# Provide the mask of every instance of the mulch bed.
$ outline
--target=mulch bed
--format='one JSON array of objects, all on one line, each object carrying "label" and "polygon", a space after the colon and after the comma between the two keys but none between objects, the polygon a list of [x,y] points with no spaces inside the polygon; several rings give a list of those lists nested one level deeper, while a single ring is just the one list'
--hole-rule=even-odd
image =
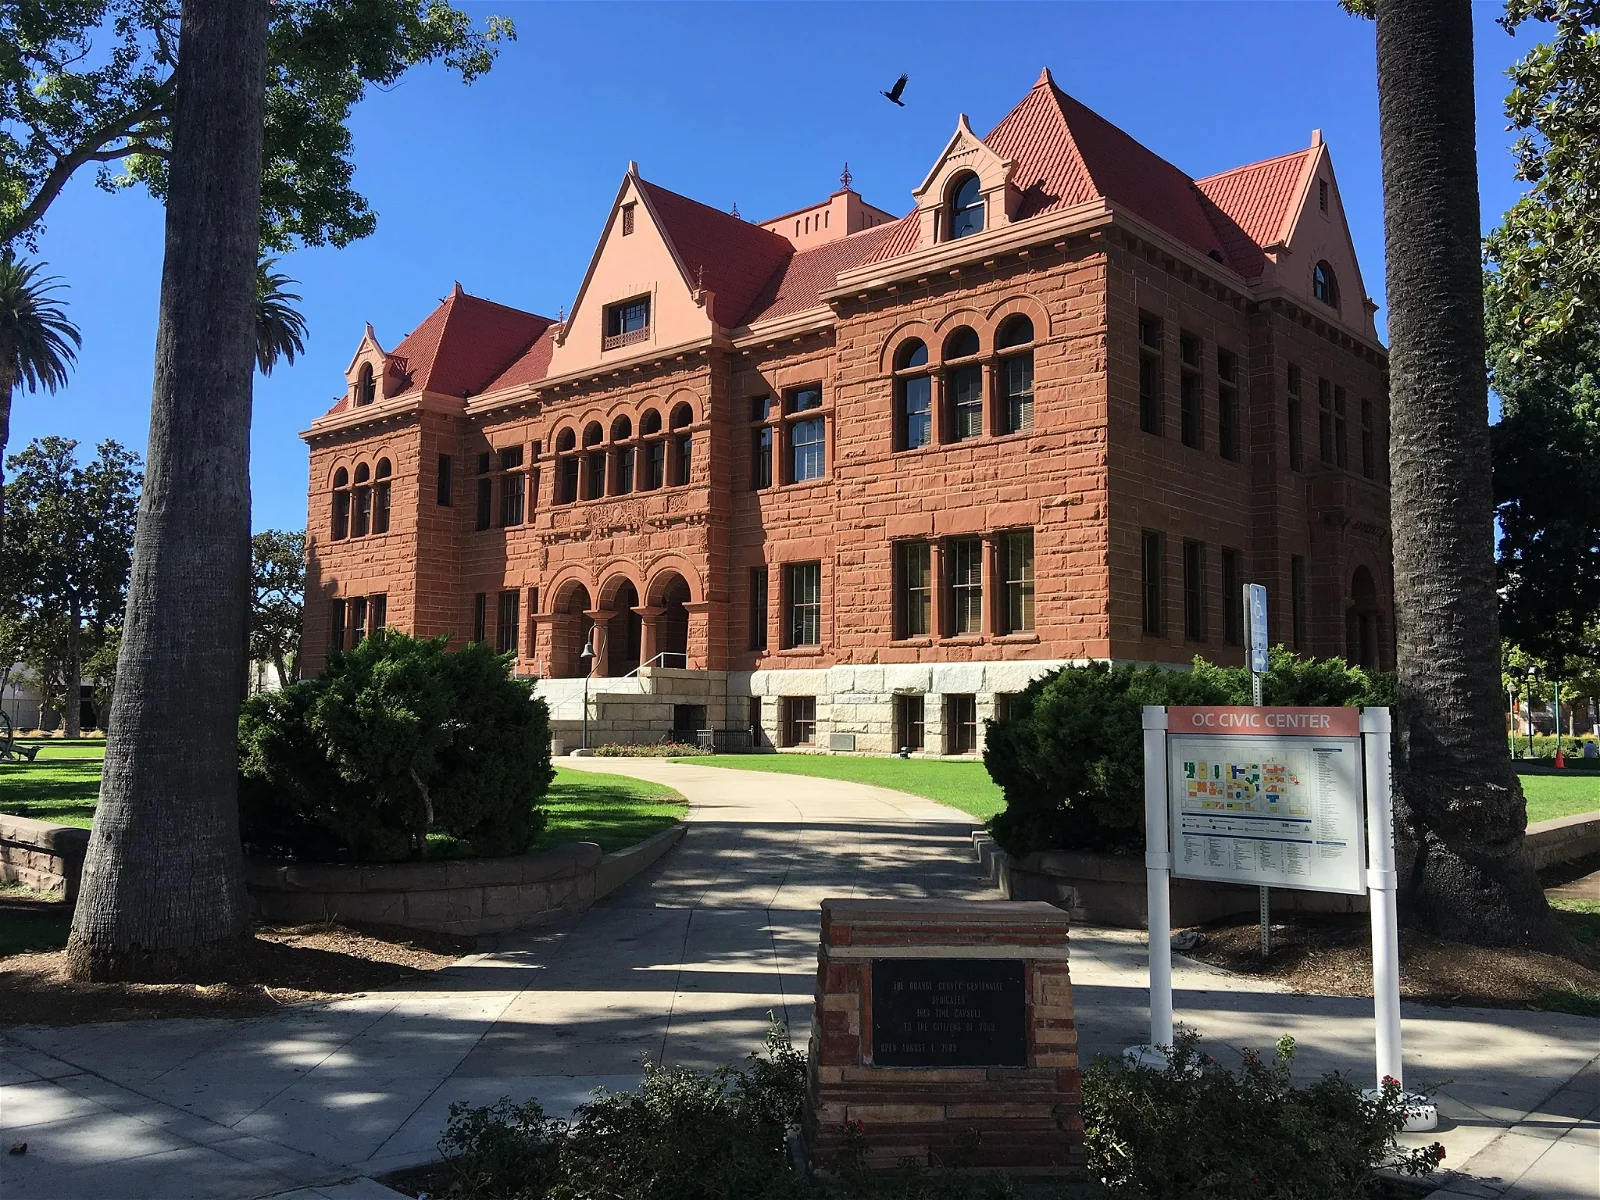
[{"label": "mulch bed", "polygon": [[[70,1025],[92,1022],[173,1017],[247,1017],[275,1011],[288,1004],[344,998],[380,989],[424,986],[433,973],[473,950],[472,940],[407,930],[316,924],[257,927],[237,964],[210,977],[182,984],[84,983],[66,978],[64,950],[25,952],[0,958],[0,1026],[21,1024]],[[58,922],[71,915],[64,903],[20,902],[12,894],[0,901],[0,919]]]},{"label": "mulch bed", "polygon": [[[1419,1002],[1480,1007],[1537,1008],[1600,1015],[1600,954],[1580,946],[1570,958],[1521,949],[1491,949],[1449,941],[1401,929],[1401,997]],[[1204,941],[1186,955],[1235,972],[1264,975],[1301,993],[1371,996],[1371,926],[1367,914],[1292,914],[1272,923],[1272,956],[1263,962],[1259,952],[1259,924],[1250,918],[1234,918],[1199,927]]]}]

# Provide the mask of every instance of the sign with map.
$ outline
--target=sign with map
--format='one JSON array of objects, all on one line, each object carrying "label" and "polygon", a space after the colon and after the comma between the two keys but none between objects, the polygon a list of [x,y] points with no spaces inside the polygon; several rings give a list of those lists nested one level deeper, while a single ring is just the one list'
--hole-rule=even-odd
[{"label": "sign with map", "polygon": [[1258,886],[1358,894],[1366,893],[1363,764],[1357,708],[1173,707],[1168,710],[1168,803],[1174,876]]}]

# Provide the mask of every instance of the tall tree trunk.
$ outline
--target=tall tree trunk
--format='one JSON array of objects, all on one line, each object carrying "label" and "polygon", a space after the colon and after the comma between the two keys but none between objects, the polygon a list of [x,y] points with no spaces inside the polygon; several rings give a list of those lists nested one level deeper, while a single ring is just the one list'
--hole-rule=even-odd
[{"label": "tall tree trunk", "polygon": [[249,441],[268,0],[184,0],[147,471],[141,501],[103,782],[68,948],[69,971],[83,979],[174,979],[206,969],[237,955],[248,926],[237,810],[237,718],[244,673],[250,578]]},{"label": "tall tree trunk", "polygon": [[73,739],[81,738],[82,676],[82,659],[81,614],[79,602],[75,596],[69,604],[64,673],[66,686],[63,710],[64,738]]},{"label": "tall tree trunk", "polygon": [[272,652],[272,660],[279,682],[280,688],[287,688],[289,681],[289,676],[285,658],[281,649],[274,648]]},{"label": "tall tree trunk", "polygon": [[1392,504],[1399,689],[1396,827],[1402,907],[1407,924],[1450,938],[1483,944],[1561,944],[1523,846],[1526,803],[1505,752],[1500,687],[1473,93],[1473,28],[1469,0],[1378,0],[1377,52],[1390,330]]},{"label": "tall tree trunk", "polygon": [[5,528],[5,486],[4,467],[6,450],[9,440],[10,423],[13,395],[16,379],[13,371],[8,364],[0,363],[0,549],[4,548]]}]

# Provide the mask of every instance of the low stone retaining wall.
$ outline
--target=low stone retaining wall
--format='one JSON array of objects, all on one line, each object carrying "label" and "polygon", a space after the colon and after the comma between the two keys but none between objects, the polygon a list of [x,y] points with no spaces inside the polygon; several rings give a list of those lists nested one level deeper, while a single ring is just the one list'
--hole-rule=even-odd
[{"label": "low stone retaining wall", "polygon": [[305,864],[268,860],[246,860],[247,884],[257,914],[264,920],[295,923],[318,921],[377,924],[466,936],[501,933],[580,913],[647,867],[682,837],[686,827],[680,824],[622,851],[605,856],[594,843],[573,843],[518,857],[381,864]]},{"label": "low stone retaining wall", "polygon": [[[1073,851],[1035,852],[1014,860],[983,831],[973,834],[974,853],[990,878],[1008,900],[1043,900],[1068,911],[1073,920],[1124,927],[1147,927],[1147,878],[1143,859]],[[1175,878],[1170,882],[1171,921],[1174,927],[1202,924],[1225,917],[1258,912],[1257,888]],[[1536,870],[1600,853],[1600,812],[1535,823],[1528,827],[1525,844]],[[1367,912],[1367,897],[1273,888],[1271,902],[1275,912]]]},{"label": "low stone retaining wall", "polygon": [[23,817],[0,814],[0,881],[19,884],[72,901],[76,899],[89,838],[89,829],[58,825]]}]

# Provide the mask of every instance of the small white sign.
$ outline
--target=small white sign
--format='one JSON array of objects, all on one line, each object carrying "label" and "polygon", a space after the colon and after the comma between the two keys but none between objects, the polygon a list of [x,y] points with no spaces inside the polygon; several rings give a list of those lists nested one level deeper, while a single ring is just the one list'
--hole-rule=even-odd
[{"label": "small white sign", "polygon": [[1364,806],[1362,747],[1354,709],[1234,708],[1170,708],[1167,753],[1172,874],[1182,877],[1250,885],[1357,894],[1366,892],[1363,814]]},{"label": "small white sign", "polygon": [[1248,614],[1249,634],[1250,669],[1254,673],[1265,673],[1269,666],[1268,645],[1267,600],[1266,587],[1258,584],[1247,584],[1246,589],[1246,609]]}]

